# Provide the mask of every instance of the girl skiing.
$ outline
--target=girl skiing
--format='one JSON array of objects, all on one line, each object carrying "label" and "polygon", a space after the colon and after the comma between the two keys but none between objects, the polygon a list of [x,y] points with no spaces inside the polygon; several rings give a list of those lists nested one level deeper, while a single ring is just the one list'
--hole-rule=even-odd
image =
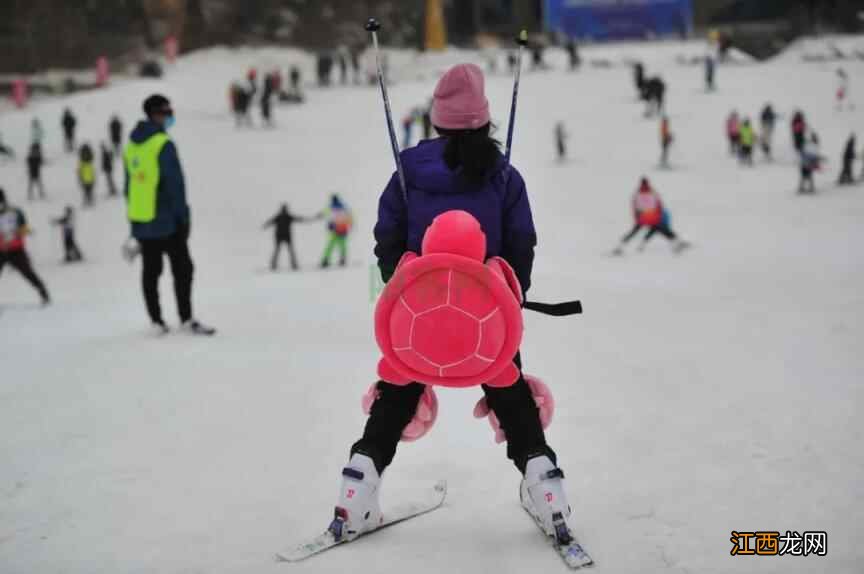
[{"label": "girl skiing", "polygon": [[[500,256],[511,266],[523,294],[530,286],[536,236],[524,179],[499,151],[499,143],[491,137],[489,104],[485,95],[482,69],[472,64],[460,64],[452,68],[437,82],[430,117],[439,136],[400,153],[405,185],[403,190],[398,172],[391,177],[379,201],[378,220],[374,228],[375,252],[383,279],[389,281],[404,254],[409,251],[421,254],[421,242],[436,216],[461,209],[478,221],[485,238],[486,258]],[[370,392],[374,397],[363,435],[351,448],[330,531],[337,540],[349,540],[378,527],[382,520],[379,497],[383,472],[392,461],[401,435],[428,410],[426,385],[416,382],[400,385],[379,381]],[[504,387],[483,386],[485,405],[497,418],[507,441],[507,455],[523,475],[520,492],[524,505],[531,504],[538,521],[550,536],[560,535],[570,512],[563,484],[563,474],[556,464],[556,455],[546,442],[538,404],[522,371],[518,351],[513,359],[515,383]]]},{"label": "girl skiing", "polygon": [[86,143],[81,146],[79,153],[79,163],[77,171],[79,182],[81,186],[83,195],[83,206],[88,207],[93,205],[93,190],[96,178],[96,173],[94,163],[94,154],[92,148]]},{"label": "girl skiing", "polygon": [[322,215],[329,217],[328,225],[329,239],[322,257],[320,268],[326,268],[330,266],[330,258],[334,248],[338,248],[340,257],[339,265],[343,267],[347,265],[347,237],[353,224],[353,220],[351,214],[337,194],[332,195],[328,216],[326,212]]},{"label": "girl skiing", "polygon": [[673,243],[673,248],[676,253],[688,247],[688,243],[679,239],[670,226],[670,217],[661,200],[659,195],[653,188],[647,178],[643,177],[639,187],[632,201],[634,224],[632,228],[621,240],[619,246],[613,250],[612,255],[623,255],[625,245],[644,228],[649,229],[638,249],[642,251],[653,236],[658,232]]}]

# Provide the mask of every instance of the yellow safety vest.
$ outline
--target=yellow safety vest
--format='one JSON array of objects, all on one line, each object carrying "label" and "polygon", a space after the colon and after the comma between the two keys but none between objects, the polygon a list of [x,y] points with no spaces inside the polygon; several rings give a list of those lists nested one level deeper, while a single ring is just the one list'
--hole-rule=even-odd
[{"label": "yellow safety vest", "polygon": [[79,166],[79,176],[81,181],[85,184],[90,184],[94,183],[95,179],[95,172],[93,164],[90,162],[82,162]]},{"label": "yellow safety vest", "polygon": [[128,174],[129,187],[127,201],[127,213],[129,221],[137,223],[146,223],[154,220],[156,216],[158,188],[160,179],[159,156],[165,144],[170,140],[166,134],[160,132],[141,143],[129,142],[124,151],[124,161]]}]

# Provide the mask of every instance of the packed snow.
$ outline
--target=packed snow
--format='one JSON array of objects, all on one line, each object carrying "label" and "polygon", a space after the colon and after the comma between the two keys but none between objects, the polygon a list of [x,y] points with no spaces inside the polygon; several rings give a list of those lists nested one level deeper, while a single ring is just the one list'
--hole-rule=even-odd
[{"label": "packed snow", "polygon": [[[371,250],[378,195],[393,171],[379,92],[368,85],[309,90],[306,105],[276,108],[276,128],[236,129],[228,111],[227,86],[253,64],[263,70],[300,61],[311,78],[311,59],[293,50],[213,49],[182,58],[163,80],[117,80],[109,89],[32,102],[27,110],[3,112],[0,130],[21,160],[0,162],[0,184],[31,219],[30,252],[55,301],[43,310],[34,291],[10,268],[0,278],[0,570],[3,574],[117,572],[131,573],[438,572],[553,572],[565,568],[517,502],[519,476],[485,422],[470,416],[480,390],[439,390],[440,418],[428,437],[402,446],[384,477],[383,508],[442,477],[450,482],[443,509],[298,564],[278,564],[272,556],[326,528],[349,447],[363,431],[360,397],[374,379],[378,354],[371,331],[377,272]],[[858,111],[834,110],[835,62],[803,63],[795,56],[718,68],[716,93],[704,92],[702,68],[676,63],[705,49],[691,42],[585,47],[583,59],[606,58],[619,65],[565,72],[563,53],[549,54],[553,70],[523,73],[513,159],[527,181],[539,237],[531,298],[546,301],[581,298],[585,315],[558,319],[526,313],[524,369],[544,379],[556,394],[557,410],[547,436],[567,477],[575,531],[604,573],[861,573],[864,502],[864,353],[864,257],[864,187],[834,187],[845,137],[864,126],[864,61],[845,61]],[[79,266],[62,265],[59,232],[48,223],[68,204],[80,204],[73,156],[63,153],[58,119],[65,105],[79,114],[80,140],[105,140],[109,115],[119,112],[128,128],[139,118],[142,98],[157,90],[173,100],[178,122],[172,132],[185,168],[193,216],[191,247],[196,266],[195,313],[221,330],[215,338],[151,336],[139,288],[139,267],[120,258],[128,230],[122,200],[105,200],[103,184],[96,208],[79,211],[79,243],[87,260]],[[319,212],[333,191],[343,195],[357,221],[347,269],[316,270],[326,233],[321,222],[294,230],[302,272],[268,272],[272,235],[259,227],[285,201],[300,215]],[[676,257],[659,237],[643,252],[612,258],[608,253],[631,224],[629,199],[643,173],[649,177],[671,210],[673,226],[694,248]],[[776,161],[743,169],[728,155],[723,128],[731,108],[754,118],[769,100],[783,116],[775,134]],[[391,94],[396,120],[429,100],[437,73],[458,60],[484,61],[480,53],[452,52],[438,57],[393,53]],[[730,556],[732,530],[827,531],[827,557]],[[675,138],[670,169],[659,169],[659,121],[644,118],[626,62],[637,57],[668,82],[668,111]],[[829,160],[814,196],[796,196],[797,164],[786,121],[799,106],[817,131]],[[34,115],[46,126],[46,201],[26,202],[24,156]],[[505,136],[512,78],[501,67],[486,80],[499,136]],[[570,133],[568,162],[555,162],[553,127],[562,120]],[[166,316],[176,323],[168,268],[161,286]]]}]

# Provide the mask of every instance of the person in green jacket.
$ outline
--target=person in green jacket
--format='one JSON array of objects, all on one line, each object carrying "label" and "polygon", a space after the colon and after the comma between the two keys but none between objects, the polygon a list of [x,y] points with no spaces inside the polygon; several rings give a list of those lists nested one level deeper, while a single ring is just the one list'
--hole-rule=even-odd
[{"label": "person in green jacket", "polygon": [[740,128],[740,144],[739,159],[741,164],[752,166],[753,164],[753,148],[756,136],[750,120],[749,118],[745,118]]},{"label": "person in green jacket", "polygon": [[338,195],[334,194],[331,198],[329,213],[327,213],[329,236],[328,242],[325,248],[320,267],[325,268],[329,267],[332,253],[335,248],[339,250],[339,265],[343,267],[347,265],[347,237],[350,232],[353,222],[350,210],[346,207]]}]

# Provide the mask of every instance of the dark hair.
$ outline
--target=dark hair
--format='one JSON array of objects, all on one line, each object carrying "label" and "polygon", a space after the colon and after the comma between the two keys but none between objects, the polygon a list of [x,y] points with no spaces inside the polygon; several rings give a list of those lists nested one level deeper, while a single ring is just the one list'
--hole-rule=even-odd
[{"label": "dark hair", "polygon": [[487,123],[479,128],[471,130],[452,130],[436,127],[436,131],[447,140],[444,152],[444,161],[451,170],[461,168],[464,175],[472,181],[482,181],[497,164],[501,155],[500,142],[490,136],[491,124]]},{"label": "dark hair", "polygon": [[145,114],[148,118],[152,118],[154,115],[163,113],[170,110],[170,101],[164,96],[160,94],[153,94],[144,100],[142,107]]}]

